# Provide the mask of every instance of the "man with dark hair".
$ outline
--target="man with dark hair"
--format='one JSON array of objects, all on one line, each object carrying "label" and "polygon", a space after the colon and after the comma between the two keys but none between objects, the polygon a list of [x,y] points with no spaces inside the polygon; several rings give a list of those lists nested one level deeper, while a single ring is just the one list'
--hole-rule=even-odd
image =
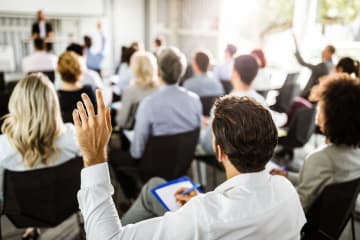
[{"label": "man with dark hair", "polygon": [[183,87],[197,94],[201,97],[208,96],[220,96],[224,94],[224,89],[220,82],[214,79],[208,72],[210,64],[210,54],[205,51],[199,51],[194,54],[192,64],[192,68],[194,75],[193,77],[189,79],[184,81]]},{"label": "man with dark hair", "polygon": [[72,51],[78,55],[79,57],[80,64],[82,65],[83,71],[82,78],[79,82],[83,85],[91,85],[94,90],[97,88],[103,89],[103,83],[101,79],[99,74],[95,71],[87,68],[86,61],[85,57],[84,56],[85,53],[84,46],[81,45],[76,43],[71,43],[66,49],[66,51]]},{"label": "man with dark hair", "polygon": [[97,25],[98,30],[101,36],[101,43],[100,50],[96,52],[93,48],[92,40],[90,36],[84,36],[84,44],[86,55],[86,63],[88,68],[95,71],[99,73],[100,77],[101,75],[101,64],[104,58],[105,54],[105,45],[106,41],[104,32],[102,30],[102,23],[99,21]]},{"label": "man with dark hair", "polygon": [[34,41],[34,52],[24,58],[22,64],[24,73],[34,72],[38,72],[55,71],[57,64],[57,56],[46,51],[45,48],[45,44],[44,39],[40,38],[35,38]]},{"label": "man with dark hair", "polygon": [[224,61],[225,62],[221,63],[214,68],[214,75],[215,79],[222,81],[230,81],[231,77],[232,69],[236,52],[237,52],[237,50],[236,46],[232,44],[228,44],[225,49],[224,54]]},{"label": "man with dark hair", "polygon": [[335,47],[331,45],[326,46],[323,50],[322,49],[321,56],[322,62],[316,65],[305,62],[302,57],[300,53],[297,41],[294,35],[294,40],[296,48],[295,56],[299,64],[310,69],[311,71],[311,75],[301,94],[302,99],[303,98],[308,99],[311,90],[313,86],[317,85],[319,82],[319,78],[323,76],[327,75],[330,73],[334,66],[333,65],[332,57],[335,52]]},{"label": "man with dark hair", "polygon": [[[258,70],[258,64],[255,58],[251,55],[241,55],[234,59],[233,72],[230,80],[233,87],[233,91],[229,95],[236,96],[240,97],[245,96],[252,98],[263,106],[267,106],[265,99],[259,94],[254,90],[251,87],[252,82],[255,78],[257,74]],[[205,130],[205,131],[201,138],[200,143],[203,149],[207,154],[213,154],[212,141],[212,132],[211,125],[209,124]],[[214,117],[211,115],[210,119],[210,123]]]},{"label": "man with dark hair", "polygon": [[[265,169],[265,165],[271,157],[277,140],[277,130],[267,109],[250,99],[229,96],[221,98],[216,103],[213,125],[214,140],[213,145],[219,162],[224,166],[227,180],[213,191],[208,193],[198,195],[194,190],[188,194],[182,193],[187,188],[181,188],[173,196],[181,206],[179,210],[164,214],[165,211],[150,191],[155,184],[161,182],[159,178],[150,180],[144,187],[140,195],[122,221],[119,220],[115,206],[111,197],[113,192],[106,160],[105,150],[111,134],[111,125],[109,109],[105,110],[101,96],[99,91],[97,97],[98,107],[98,116],[95,113],[88,97],[84,96],[86,111],[81,103],[78,109],[73,114],[78,140],[84,160],[85,167],[82,171],[81,188],[78,194],[79,205],[85,221],[85,230],[88,239],[100,239],[104,240],[117,239],[230,239],[300,239],[300,231],[306,221],[299,199],[294,188],[285,178],[278,176],[271,176]],[[122,226],[132,215],[132,222],[149,219],[138,223]]]}]

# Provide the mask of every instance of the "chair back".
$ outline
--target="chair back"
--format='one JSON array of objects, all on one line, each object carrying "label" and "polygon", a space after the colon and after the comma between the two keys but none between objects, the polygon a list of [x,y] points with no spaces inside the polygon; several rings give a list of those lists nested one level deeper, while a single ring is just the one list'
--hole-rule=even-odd
[{"label": "chair back", "polygon": [[34,227],[54,227],[61,223],[73,214],[79,211],[77,200],[77,193],[80,188],[80,172],[83,166],[82,158],[78,157],[57,166],[27,171],[20,172],[5,170],[4,175],[4,201],[3,212],[17,228]]},{"label": "chair back", "polygon": [[299,75],[299,73],[289,73],[287,77],[283,86],[279,89],[279,94],[276,98],[276,104],[272,106],[271,105],[271,109],[275,111],[280,112],[286,113],[289,109],[295,97],[299,96],[300,94],[300,86],[297,82],[297,79]]},{"label": "chair back", "polygon": [[122,129],[129,130],[133,130],[135,125],[135,119],[138,107],[139,107],[140,102],[136,102],[136,103],[131,104],[126,121],[124,125],[123,127],[122,125]]},{"label": "chair back", "polygon": [[306,215],[307,219],[307,222],[302,230],[303,239],[338,239],[340,236],[349,220],[352,216],[355,206],[356,200],[360,190],[360,178],[346,182],[333,184],[326,187],[311,207]]},{"label": "chair back", "polygon": [[203,114],[203,116],[210,116],[210,113],[213,106],[216,100],[219,96],[203,96],[205,97],[200,97],[200,100],[202,104]]},{"label": "chair back", "polygon": [[144,154],[138,165],[139,172],[142,179],[144,181],[156,176],[169,180],[185,175],[191,163],[194,156],[195,150],[198,140],[200,130],[196,129],[192,131],[168,136],[151,136],[147,142]]},{"label": "chair back", "polygon": [[224,89],[225,94],[228,94],[232,91],[233,87],[230,80],[222,79],[224,80],[220,80],[221,83]]},{"label": "chair back", "polygon": [[295,112],[294,116],[291,121],[288,129],[288,133],[286,137],[287,139],[287,147],[293,148],[300,147],[301,147],[307,143],[314,132],[316,127],[315,119],[316,113],[316,108],[314,107],[309,108],[307,107],[302,107]]}]

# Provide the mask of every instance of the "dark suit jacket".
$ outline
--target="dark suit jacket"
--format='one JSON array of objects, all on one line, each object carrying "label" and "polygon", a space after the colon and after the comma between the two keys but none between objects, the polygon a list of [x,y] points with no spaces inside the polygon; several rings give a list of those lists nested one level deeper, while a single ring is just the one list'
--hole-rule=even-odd
[{"label": "dark suit jacket", "polygon": [[[40,23],[36,22],[32,24],[32,36],[35,33],[40,34],[40,29],[39,24]],[[48,22],[46,22],[45,25],[46,35],[49,36],[47,35],[51,32],[53,32],[53,30],[52,25]]]},{"label": "dark suit jacket", "polygon": [[311,70],[311,75],[306,85],[301,94],[301,97],[308,99],[308,98],[310,94],[311,88],[319,83],[319,78],[321,77],[329,74],[333,66],[332,62],[322,62],[316,65],[310,64],[305,62],[298,51],[295,54],[295,55],[299,64],[308,68]]}]

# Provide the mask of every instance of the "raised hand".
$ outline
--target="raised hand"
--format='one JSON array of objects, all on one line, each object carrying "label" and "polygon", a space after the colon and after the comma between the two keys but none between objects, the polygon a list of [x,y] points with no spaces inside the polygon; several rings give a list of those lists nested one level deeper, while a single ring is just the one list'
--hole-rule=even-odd
[{"label": "raised hand", "polygon": [[85,104],[85,108],[83,103],[79,101],[77,104],[77,108],[73,112],[73,118],[76,130],[77,139],[83,158],[85,167],[94,165],[100,163],[105,162],[107,158],[107,147],[111,134],[112,130],[110,114],[110,109],[105,107],[102,92],[99,90],[96,91],[97,107],[97,114],[95,114],[94,107],[89,98],[86,94],[82,94],[82,99]]}]

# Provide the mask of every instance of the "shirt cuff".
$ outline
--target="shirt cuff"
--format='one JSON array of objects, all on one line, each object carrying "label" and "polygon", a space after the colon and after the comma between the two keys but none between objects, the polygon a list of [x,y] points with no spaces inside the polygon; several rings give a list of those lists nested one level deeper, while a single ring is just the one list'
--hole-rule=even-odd
[{"label": "shirt cuff", "polygon": [[81,172],[81,189],[92,187],[96,185],[103,184],[108,185],[106,184],[111,184],[109,170],[107,162],[103,163],[101,163],[88,167],[83,168]]}]

